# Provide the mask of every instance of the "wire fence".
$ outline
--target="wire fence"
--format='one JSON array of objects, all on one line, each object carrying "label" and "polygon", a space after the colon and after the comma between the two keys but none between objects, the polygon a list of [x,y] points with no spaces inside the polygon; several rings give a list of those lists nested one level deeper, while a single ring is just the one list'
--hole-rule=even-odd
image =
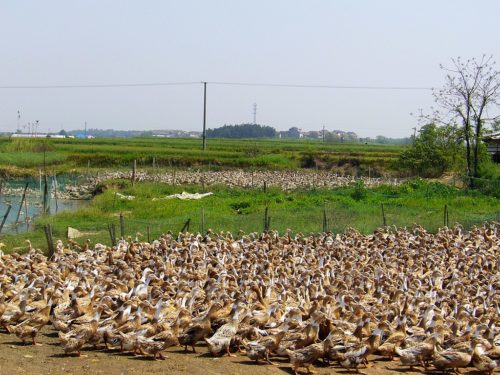
[{"label": "wire fence", "polygon": [[[239,234],[275,230],[282,233],[288,230],[294,233],[300,232],[306,234],[329,231],[335,233],[342,233],[348,228],[354,228],[363,233],[369,233],[384,226],[411,227],[416,224],[421,225],[430,232],[436,232],[438,228],[446,226],[451,227],[458,224],[466,229],[484,222],[500,222],[500,211],[478,212],[468,212],[467,215],[459,214],[445,205],[440,209],[424,209],[416,207],[404,207],[392,204],[384,204],[361,210],[345,207],[341,204],[329,205],[312,209],[267,209],[249,214],[221,216],[201,208],[197,215],[180,213],[175,217],[159,219],[138,219],[122,214],[107,222],[99,225],[93,223],[77,228],[77,238],[87,238],[102,241],[106,243],[116,243],[117,239],[130,237],[142,241],[151,241],[166,233],[188,232],[205,234],[211,232],[231,232],[236,238]],[[54,238],[66,239],[68,235],[68,228],[59,226],[55,222]]]}]

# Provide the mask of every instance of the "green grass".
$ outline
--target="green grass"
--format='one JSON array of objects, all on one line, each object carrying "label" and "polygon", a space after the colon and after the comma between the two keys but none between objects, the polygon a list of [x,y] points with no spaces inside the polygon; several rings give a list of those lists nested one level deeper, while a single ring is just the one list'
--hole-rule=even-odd
[{"label": "green grass", "polygon": [[[444,206],[448,205],[450,226],[459,223],[467,227],[490,220],[496,220],[500,209],[500,202],[493,197],[482,195],[476,191],[466,191],[435,183],[413,180],[398,187],[384,186],[368,189],[361,185],[329,190],[323,189],[286,192],[271,187],[265,194],[261,189],[231,189],[221,186],[210,187],[213,195],[198,201],[164,200],[152,200],[166,195],[183,192],[201,192],[201,186],[174,186],[150,183],[141,183],[131,187],[128,181],[107,182],[108,190],[94,199],[90,206],[77,212],[59,214],[38,219],[36,231],[29,233],[3,236],[2,242],[8,244],[8,249],[22,245],[23,239],[30,238],[37,246],[46,247],[42,225],[49,223],[53,224],[55,238],[66,240],[67,226],[86,232],[99,232],[95,234],[88,234],[85,238],[109,244],[108,224],[115,224],[118,236],[120,231],[119,218],[120,211],[124,214],[126,235],[146,234],[149,226],[152,239],[168,231],[178,233],[187,220],[191,219],[190,231],[201,231],[201,210],[205,213],[204,230],[229,231],[236,235],[239,230],[247,232],[259,232],[263,230],[264,209],[267,205],[271,223],[270,228],[282,232],[288,229],[305,233],[322,231],[323,210],[326,206],[328,228],[337,234],[350,226],[364,233],[369,233],[383,225],[381,209],[383,203],[387,225],[405,226],[409,227],[416,223],[423,225],[428,230],[434,232],[443,225]],[[115,194],[118,190],[122,194],[136,196],[133,201],[118,200]]]},{"label": "green grass", "polygon": [[42,140],[4,138],[0,138],[0,173],[12,175],[35,175],[43,165],[43,150],[46,149],[45,163],[50,170],[59,174],[72,171],[85,172],[89,166],[93,170],[115,168],[129,168],[135,159],[140,168],[151,167],[154,157],[157,166],[165,168],[178,167],[215,168],[237,167],[241,168],[270,169],[322,168],[328,169],[350,166],[363,170],[369,167],[373,170],[389,170],[394,167],[394,163],[404,147],[387,145],[343,144],[327,144],[317,141],[291,140],[243,140],[209,139],[207,152],[201,151],[201,139],[157,138],[108,139],[81,140],[77,139],[52,139]]}]

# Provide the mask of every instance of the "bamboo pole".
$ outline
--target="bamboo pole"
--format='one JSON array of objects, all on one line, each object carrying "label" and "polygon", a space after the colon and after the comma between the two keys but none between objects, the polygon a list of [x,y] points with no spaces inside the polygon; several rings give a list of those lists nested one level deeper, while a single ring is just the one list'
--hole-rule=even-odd
[{"label": "bamboo pole", "polygon": [[12,204],[7,204],[7,210],[3,217],[2,222],[0,225],[0,234],[2,230],[9,214],[12,206],[10,205]]},{"label": "bamboo pole", "polygon": [[25,185],[23,192],[22,198],[20,204],[18,212],[16,218],[15,223],[16,225],[19,221],[20,214],[22,210],[24,201],[25,201],[27,189],[29,184],[28,181]]},{"label": "bamboo pole", "polygon": [[58,195],[57,197],[58,189],[57,191],[58,185],[57,180],[55,175],[53,176],[54,190],[54,195],[55,203],[56,215],[58,211]]}]

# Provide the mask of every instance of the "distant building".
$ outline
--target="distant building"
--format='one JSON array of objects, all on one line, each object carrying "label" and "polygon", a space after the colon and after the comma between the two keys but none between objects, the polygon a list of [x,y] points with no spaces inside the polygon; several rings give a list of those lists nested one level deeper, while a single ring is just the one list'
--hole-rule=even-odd
[{"label": "distant building", "polygon": [[496,133],[485,137],[483,137],[483,142],[486,144],[488,152],[491,156],[494,162],[499,163],[500,163],[500,133]]},{"label": "distant building", "polygon": [[80,139],[91,139],[95,138],[95,136],[82,133],[79,133],[75,135],[75,138]]},{"label": "distant building", "polygon": [[15,133],[10,136],[13,138],[47,138],[48,135],[45,133]]},{"label": "distant building", "polygon": [[67,136],[58,134],[51,134],[47,135],[48,138],[52,138],[61,139],[67,138]]}]

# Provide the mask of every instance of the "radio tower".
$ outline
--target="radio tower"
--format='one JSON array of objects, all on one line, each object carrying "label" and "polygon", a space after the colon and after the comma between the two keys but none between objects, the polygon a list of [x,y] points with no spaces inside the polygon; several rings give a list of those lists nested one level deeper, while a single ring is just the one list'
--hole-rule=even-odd
[{"label": "radio tower", "polygon": [[256,120],[257,112],[257,105],[255,102],[253,105],[253,124],[255,125],[257,124]]}]

